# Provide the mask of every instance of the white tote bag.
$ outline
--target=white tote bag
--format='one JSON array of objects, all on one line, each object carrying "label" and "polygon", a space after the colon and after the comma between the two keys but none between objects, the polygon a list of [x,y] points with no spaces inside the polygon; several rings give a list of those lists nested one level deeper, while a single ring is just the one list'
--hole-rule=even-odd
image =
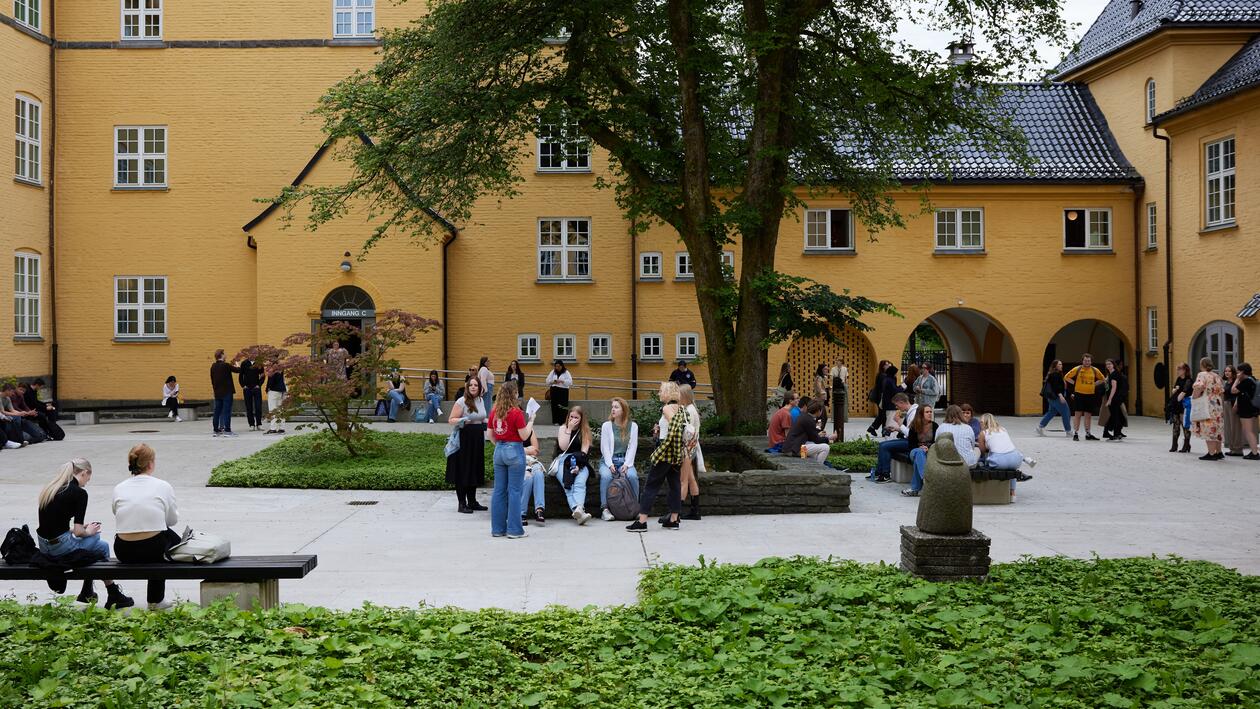
[{"label": "white tote bag", "polygon": [[1198,397],[1193,397],[1191,401],[1191,407],[1190,418],[1192,422],[1197,422],[1204,421],[1211,418],[1207,395],[1204,394]]},{"label": "white tote bag", "polygon": [[180,562],[204,564],[214,563],[229,558],[231,553],[230,541],[222,537],[208,533],[186,530],[182,542],[169,549],[166,557],[173,562]]}]

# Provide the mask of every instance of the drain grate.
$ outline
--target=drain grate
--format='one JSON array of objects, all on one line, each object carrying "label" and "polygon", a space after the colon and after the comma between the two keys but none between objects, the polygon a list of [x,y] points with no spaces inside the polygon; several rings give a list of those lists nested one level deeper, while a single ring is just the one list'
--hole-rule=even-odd
[{"label": "drain grate", "polygon": [[128,433],[135,434],[149,434],[160,433],[160,430],[133,430]]},{"label": "drain grate", "polygon": [[348,505],[355,506],[373,506],[378,504],[378,501],[374,500],[355,500],[348,502]]}]

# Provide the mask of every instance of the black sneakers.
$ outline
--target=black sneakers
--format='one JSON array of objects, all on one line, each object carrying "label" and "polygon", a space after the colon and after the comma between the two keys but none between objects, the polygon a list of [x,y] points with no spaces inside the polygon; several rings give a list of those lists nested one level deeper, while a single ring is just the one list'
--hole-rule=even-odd
[{"label": "black sneakers", "polygon": [[636,520],[625,528],[628,532],[642,533],[648,531],[648,526],[646,523]]},{"label": "black sneakers", "polygon": [[676,530],[680,529],[680,521],[668,521],[668,520],[662,523],[663,528],[671,530]]},{"label": "black sneakers", "polygon": [[544,514],[544,509],[540,507],[535,509],[534,516],[533,520],[536,526],[540,526],[541,527],[546,525],[546,522]]}]

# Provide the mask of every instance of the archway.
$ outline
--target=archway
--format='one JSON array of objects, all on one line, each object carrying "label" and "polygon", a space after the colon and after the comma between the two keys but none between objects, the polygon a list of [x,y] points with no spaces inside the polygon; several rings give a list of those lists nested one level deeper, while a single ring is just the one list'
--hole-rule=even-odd
[{"label": "archway", "polygon": [[[863,333],[850,328],[843,331],[840,336],[843,346],[832,343],[824,338],[796,339],[789,345],[787,360],[791,367],[796,390],[800,393],[809,395],[812,391],[813,375],[819,364],[826,364],[829,369],[838,359],[845,364],[849,373],[847,383],[849,415],[851,419],[870,415],[866,393],[872,388],[876,363],[873,346]],[[771,374],[772,383],[777,380],[778,373],[776,369]]]},{"label": "archway", "polygon": [[[1132,364],[1132,350],[1122,332],[1105,321],[1094,319],[1084,319],[1071,322],[1059,329],[1048,342],[1043,353],[1041,372],[1046,372],[1054,359],[1062,359],[1065,372],[1081,363],[1082,354],[1090,353],[1095,367],[1102,369],[1106,359],[1118,360],[1128,366]],[[1042,405],[1044,411],[1045,404],[1043,400]],[[1131,386],[1132,391],[1137,387]]]},{"label": "archway", "polygon": [[1012,338],[998,322],[983,312],[967,308],[956,307],[939,311],[922,320],[907,341],[900,366],[903,372],[910,363],[933,362],[936,376],[942,385],[942,398],[938,403],[970,403],[975,411],[1005,415],[1014,414],[1017,352]]},{"label": "archway", "polygon": [[1241,362],[1242,342],[1241,330],[1237,325],[1224,321],[1214,321],[1200,328],[1191,342],[1189,365],[1193,373],[1199,370],[1198,361],[1204,357],[1212,358],[1217,371],[1221,371],[1226,366],[1235,366]]},{"label": "archway", "polygon": [[[312,332],[322,323],[345,322],[361,330],[374,324],[376,316],[376,306],[370,295],[362,289],[355,286],[339,286],[331,291],[324,299],[321,306],[321,319],[312,321]],[[361,351],[361,344],[358,337],[350,337],[341,343],[349,352],[351,356],[357,356]]]}]

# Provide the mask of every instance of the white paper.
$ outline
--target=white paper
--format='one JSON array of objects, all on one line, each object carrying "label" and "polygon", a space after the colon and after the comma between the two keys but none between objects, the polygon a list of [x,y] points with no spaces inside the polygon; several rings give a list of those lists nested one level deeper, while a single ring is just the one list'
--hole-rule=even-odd
[{"label": "white paper", "polygon": [[526,404],[525,411],[527,418],[533,416],[541,407],[535,399],[531,397]]}]

